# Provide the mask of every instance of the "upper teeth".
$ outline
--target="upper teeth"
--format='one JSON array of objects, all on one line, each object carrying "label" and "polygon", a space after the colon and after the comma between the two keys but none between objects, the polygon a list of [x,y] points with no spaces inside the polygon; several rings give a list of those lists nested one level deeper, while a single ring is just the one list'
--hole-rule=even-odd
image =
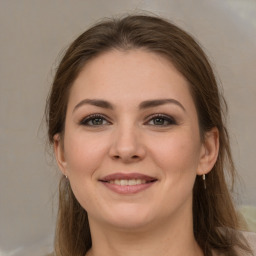
[{"label": "upper teeth", "polygon": [[123,179],[117,179],[115,180],[110,180],[109,183],[114,184],[115,184],[123,186],[128,185],[132,185],[145,184],[146,182],[146,180],[138,179],[131,179],[127,180]]}]

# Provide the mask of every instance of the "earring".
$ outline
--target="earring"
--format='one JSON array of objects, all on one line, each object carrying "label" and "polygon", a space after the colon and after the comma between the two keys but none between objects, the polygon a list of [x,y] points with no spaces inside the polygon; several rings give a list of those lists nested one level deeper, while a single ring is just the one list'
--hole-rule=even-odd
[{"label": "earring", "polygon": [[68,177],[69,176],[65,175],[65,178],[68,179]]},{"label": "earring", "polygon": [[206,188],[206,175],[204,173],[202,176],[204,187],[205,190]]}]

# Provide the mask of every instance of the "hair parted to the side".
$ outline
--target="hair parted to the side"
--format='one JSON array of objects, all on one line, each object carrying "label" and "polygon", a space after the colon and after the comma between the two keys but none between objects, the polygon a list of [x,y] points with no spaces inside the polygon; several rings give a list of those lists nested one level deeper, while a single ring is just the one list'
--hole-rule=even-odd
[{"label": "hair parted to the side", "polygon": [[[231,153],[228,134],[223,121],[223,113],[226,107],[225,102],[220,94],[213,71],[206,56],[196,41],[187,33],[170,22],[158,17],[143,15],[130,15],[123,18],[105,20],[95,25],[79,36],[69,47],[60,63],[55,76],[46,106],[46,116],[48,127],[48,135],[50,143],[54,142],[53,138],[56,133],[63,134],[65,129],[65,118],[70,88],[81,70],[87,62],[103,53],[114,49],[124,51],[135,49],[140,49],[162,55],[173,63],[176,68],[187,80],[190,86],[190,91],[195,103],[199,120],[199,124],[202,140],[205,133],[214,127],[218,127],[220,144],[218,159],[212,170],[207,176],[207,189],[205,190],[201,177],[196,178],[193,194],[193,210],[194,236],[206,256],[211,256],[213,249],[228,256],[238,256],[234,249],[235,246],[250,253],[250,248],[240,234],[234,231],[238,229],[238,220],[225,178],[224,171],[231,177],[231,182],[234,182],[235,171]],[[55,255],[60,256],[84,256],[91,246],[91,240],[87,214],[77,201],[66,178],[62,177],[59,187],[59,206],[55,240]]]}]

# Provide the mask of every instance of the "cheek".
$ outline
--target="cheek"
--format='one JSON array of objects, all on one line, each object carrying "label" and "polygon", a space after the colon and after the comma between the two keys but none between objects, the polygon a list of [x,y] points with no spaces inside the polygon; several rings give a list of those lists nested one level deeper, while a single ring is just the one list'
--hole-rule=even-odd
[{"label": "cheek", "polygon": [[75,175],[84,176],[93,173],[101,163],[106,153],[107,144],[98,138],[94,138],[94,136],[84,136],[82,133],[79,137],[79,135],[66,137],[65,150],[65,154],[67,165],[68,170],[71,175]]},{"label": "cheek", "polygon": [[163,196],[158,198],[159,204],[164,206],[163,211],[168,212],[173,211],[178,208],[182,205],[186,205],[187,201],[191,203],[192,193],[196,176],[196,173],[199,161],[199,150],[195,150],[198,148],[198,144],[190,138],[192,137],[181,136],[178,135],[165,140],[161,143],[155,144],[159,146],[154,147],[154,151],[151,151],[151,155],[154,156],[154,162],[156,163],[162,174],[161,178],[163,182],[162,181],[161,189]]},{"label": "cheek", "polygon": [[175,178],[180,178],[187,175],[195,177],[198,166],[200,154],[200,142],[198,138],[195,138],[192,133],[188,132],[179,132],[181,133],[176,133],[166,137],[166,138],[161,140],[161,143],[153,143],[158,146],[151,147],[151,153],[154,160],[160,168],[164,171],[164,175],[171,176]]},{"label": "cheek", "polygon": [[97,204],[98,198],[95,192],[95,186],[97,186],[97,180],[94,175],[96,170],[101,164],[106,154],[106,143],[100,143],[99,138],[95,138],[92,136],[87,136],[78,133],[76,136],[67,136],[65,139],[65,156],[67,165],[68,175],[71,187],[74,194],[77,199],[84,209],[90,209],[93,205]]}]

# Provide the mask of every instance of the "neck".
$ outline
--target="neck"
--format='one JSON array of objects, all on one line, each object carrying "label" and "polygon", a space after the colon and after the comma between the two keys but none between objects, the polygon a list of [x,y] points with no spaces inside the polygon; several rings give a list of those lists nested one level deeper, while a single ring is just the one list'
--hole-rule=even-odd
[{"label": "neck", "polygon": [[92,247],[86,256],[153,256],[157,255],[166,256],[184,256],[182,255],[191,256],[203,256],[202,252],[195,240],[193,233],[193,227],[192,212],[189,219],[187,216],[178,216],[178,218],[173,218],[171,222],[166,219],[162,220],[162,224],[158,222],[158,225],[151,225],[150,227],[142,228],[135,230],[123,230],[111,227],[105,227],[101,224],[99,225],[91,219],[90,222],[92,239]]}]

